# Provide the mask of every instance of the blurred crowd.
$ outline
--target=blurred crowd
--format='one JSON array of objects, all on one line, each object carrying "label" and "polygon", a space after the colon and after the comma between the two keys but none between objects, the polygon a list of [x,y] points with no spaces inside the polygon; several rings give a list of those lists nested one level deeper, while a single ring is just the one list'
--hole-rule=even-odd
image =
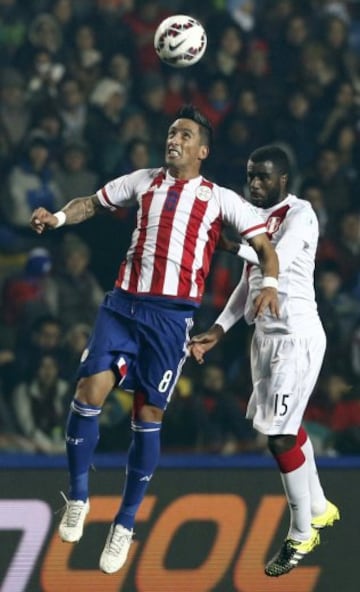
[{"label": "blurred crowd", "polygon": [[[356,0],[171,0],[151,0],[0,0],[0,450],[54,454],[64,452],[64,427],[68,406],[74,391],[75,372],[104,292],[112,288],[118,266],[128,244],[134,220],[133,211],[110,214],[39,237],[28,229],[31,211],[40,204],[55,212],[73,197],[92,194],[108,180],[139,168],[162,166],[166,130],[181,104],[195,103],[213,123],[216,142],[203,174],[247,196],[245,164],[252,149],[272,141],[286,149],[293,165],[292,192],[311,202],[319,220],[320,234],[315,282],[319,311],[329,340],[323,371],[304,419],[318,454],[360,454],[360,2]],[[164,450],[193,450],[227,454],[249,451],[263,453],[266,445],[243,418],[251,386],[249,371],[250,329],[240,322],[211,353],[203,368],[188,360],[166,415],[163,430]],[[190,14],[203,22],[209,38],[205,57],[191,68],[175,69],[160,63],[153,48],[153,35],[160,20],[174,13]],[[241,274],[241,260],[220,251],[215,257],[204,302],[196,317],[196,333],[209,326],[222,308]],[[115,388],[104,407],[99,452],[126,450],[132,395]]]}]

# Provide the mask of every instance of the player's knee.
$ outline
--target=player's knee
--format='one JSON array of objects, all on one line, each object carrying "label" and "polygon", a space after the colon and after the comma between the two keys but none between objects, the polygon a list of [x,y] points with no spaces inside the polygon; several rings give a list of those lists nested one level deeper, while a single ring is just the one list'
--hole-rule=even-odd
[{"label": "player's knee", "polygon": [[296,443],[296,436],[290,435],[280,435],[276,436],[268,436],[268,447],[273,456],[277,456],[292,449]]},{"label": "player's knee", "polygon": [[134,392],[133,413],[133,419],[142,421],[147,422],[161,422],[163,415],[163,410],[147,403],[146,396],[143,392],[139,391]]},{"label": "player's knee", "polygon": [[110,374],[101,373],[93,376],[80,378],[78,382],[75,395],[75,399],[82,403],[101,407],[104,403],[107,396],[114,386],[114,377],[111,372]]}]

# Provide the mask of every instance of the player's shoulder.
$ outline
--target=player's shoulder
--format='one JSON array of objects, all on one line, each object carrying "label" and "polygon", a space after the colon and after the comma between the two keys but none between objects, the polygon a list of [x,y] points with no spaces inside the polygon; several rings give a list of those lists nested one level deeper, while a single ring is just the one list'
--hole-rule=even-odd
[{"label": "player's shoulder", "polygon": [[163,172],[163,168],[148,168],[144,169],[139,169],[128,174],[128,178],[135,181],[152,181]]},{"label": "player's shoulder", "polygon": [[288,205],[290,206],[289,213],[293,215],[301,215],[301,214],[309,216],[316,216],[315,212],[310,202],[300,198],[293,194],[290,194],[287,199],[288,201]]},{"label": "player's shoulder", "polygon": [[293,230],[297,227],[302,234],[307,233],[314,237],[318,236],[319,229],[318,218],[310,202],[299,198],[292,194],[288,202],[290,206],[287,219]]},{"label": "player's shoulder", "polygon": [[215,196],[217,196],[219,199],[224,198],[228,198],[237,200],[241,202],[248,203],[246,199],[234,190],[228,187],[223,186],[216,183],[203,178],[207,182],[211,183],[212,187],[212,190]]}]

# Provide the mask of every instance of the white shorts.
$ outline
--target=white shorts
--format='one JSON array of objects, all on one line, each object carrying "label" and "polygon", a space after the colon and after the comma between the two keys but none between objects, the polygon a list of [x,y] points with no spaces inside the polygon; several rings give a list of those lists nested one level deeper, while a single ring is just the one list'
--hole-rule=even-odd
[{"label": "white shorts", "polygon": [[249,400],[246,417],[253,420],[253,425],[256,430],[266,435],[297,434],[302,421],[304,412],[319,375],[323,360],[326,346],[326,336],[321,326],[309,336],[280,335],[272,336],[266,335],[255,332],[251,343],[251,367],[253,387],[253,391]]}]

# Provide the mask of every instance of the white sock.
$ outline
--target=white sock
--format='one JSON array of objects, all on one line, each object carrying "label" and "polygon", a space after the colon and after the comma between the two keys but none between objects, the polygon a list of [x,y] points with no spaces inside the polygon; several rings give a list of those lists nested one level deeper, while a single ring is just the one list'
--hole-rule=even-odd
[{"label": "white sock", "polygon": [[326,508],[327,502],[319,477],[315,460],[314,451],[310,438],[308,437],[301,448],[306,459],[306,465],[308,469],[308,478],[311,500],[311,511],[312,517],[318,516],[325,512]]},{"label": "white sock", "polygon": [[307,462],[305,461],[302,465],[295,470],[285,473],[280,473],[288,503],[290,512],[290,525],[288,537],[297,541],[303,541],[309,539],[311,532],[311,504]]}]

